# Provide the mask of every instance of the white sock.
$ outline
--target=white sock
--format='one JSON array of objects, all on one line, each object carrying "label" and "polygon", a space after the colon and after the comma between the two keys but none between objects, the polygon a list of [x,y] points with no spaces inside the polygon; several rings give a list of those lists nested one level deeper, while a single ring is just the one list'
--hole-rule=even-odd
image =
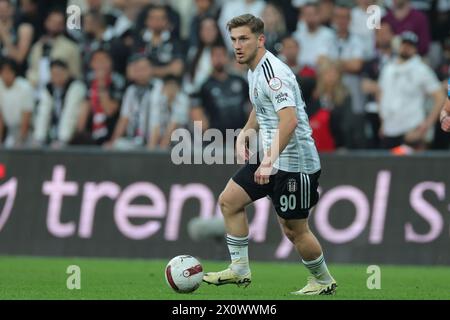
[{"label": "white sock", "polygon": [[244,237],[237,237],[227,234],[226,239],[232,263],[230,267],[233,271],[239,275],[245,275],[250,271],[249,267],[248,254],[248,236]]},{"label": "white sock", "polygon": [[311,273],[316,279],[318,283],[323,284],[327,284],[331,282],[332,278],[330,274],[324,259],[323,254],[321,254],[317,259],[309,261],[302,260],[303,264],[308,268]]}]

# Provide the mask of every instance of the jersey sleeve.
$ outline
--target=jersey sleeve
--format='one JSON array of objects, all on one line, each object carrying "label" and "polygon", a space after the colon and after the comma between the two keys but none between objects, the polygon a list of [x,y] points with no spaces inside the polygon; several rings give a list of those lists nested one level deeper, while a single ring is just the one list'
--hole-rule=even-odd
[{"label": "jersey sleeve", "polygon": [[286,107],[296,107],[294,86],[292,82],[294,76],[286,72],[276,70],[276,74],[269,61],[267,61],[262,65],[263,73],[264,77],[260,79],[263,92],[265,93],[273,105],[276,112]]}]

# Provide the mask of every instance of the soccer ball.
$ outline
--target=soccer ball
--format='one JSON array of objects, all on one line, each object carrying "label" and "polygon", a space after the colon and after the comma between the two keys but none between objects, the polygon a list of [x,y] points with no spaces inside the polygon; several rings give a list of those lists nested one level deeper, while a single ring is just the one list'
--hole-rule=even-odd
[{"label": "soccer ball", "polygon": [[195,291],[200,285],[202,281],[204,273],[203,268],[200,262],[195,258],[189,255],[179,255],[170,260],[165,269],[165,276],[167,284],[175,291],[179,293],[189,293]]}]

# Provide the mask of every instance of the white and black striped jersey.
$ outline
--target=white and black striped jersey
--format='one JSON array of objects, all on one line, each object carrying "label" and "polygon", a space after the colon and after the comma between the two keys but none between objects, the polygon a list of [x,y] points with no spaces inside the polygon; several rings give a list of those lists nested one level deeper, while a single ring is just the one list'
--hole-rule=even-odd
[{"label": "white and black striped jersey", "polygon": [[301,172],[309,174],[316,172],[320,169],[320,161],[316,147],[311,135],[312,131],[305,109],[305,103],[303,100],[299,86],[295,76],[289,67],[271,53],[267,51],[253,71],[248,70],[249,90],[250,99],[256,112],[256,116],[259,126],[264,150],[269,150],[279,122],[278,111],[286,107],[294,107],[297,115],[298,124],[288,144],[275,163],[274,167],[280,170],[291,172]]}]

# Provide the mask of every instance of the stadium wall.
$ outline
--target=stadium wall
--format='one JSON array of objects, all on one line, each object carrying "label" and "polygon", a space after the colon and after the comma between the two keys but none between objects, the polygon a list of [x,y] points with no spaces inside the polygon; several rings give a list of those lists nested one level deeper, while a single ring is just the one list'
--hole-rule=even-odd
[{"label": "stadium wall", "polygon": [[[229,259],[223,236],[197,241],[191,240],[187,227],[190,220],[196,217],[208,218],[220,215],[217,205],[217,198],[229,178],[237,170],[238,165],[173,165],[169,153],[119,152],[75,149],[70,151],[38,150],[0,150],[0,255],[74,256],[97,257],[169,258],[179,254],[191,254],[206,259]],[[369,263],[450,265],[450,176],[448,172],[449,154],[426,154],[404,157],[394,157],[387,154],[353,153],[348,155],[322,155],[321,199],[312,212],[310,225],[322,243],[329,262],[344,263]],[[262,199],[248,208],[251,233],[251,258],[258,260],[281,260],[298,261],[298,257],[289,241],[283,237],[269,199]]]}]

